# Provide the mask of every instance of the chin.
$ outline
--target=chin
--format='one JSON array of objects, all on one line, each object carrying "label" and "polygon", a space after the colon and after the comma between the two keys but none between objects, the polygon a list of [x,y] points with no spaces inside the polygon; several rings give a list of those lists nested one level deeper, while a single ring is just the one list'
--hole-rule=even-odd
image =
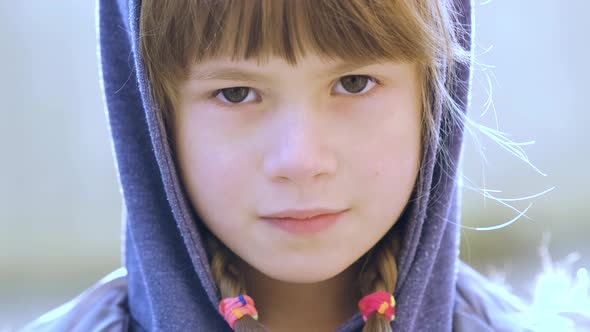
[{"label": "chin", "polygon": [[297,262],[294,262],[287,259],[284,259],[273,264],[275,262],[266,262],[255,268],[268,277],[279,281],[291,283],[318,283],[333,278],[345,270],[350,265],[340,264],[336,262],[330,262],[320,261],[314,262],[309,259]]}]

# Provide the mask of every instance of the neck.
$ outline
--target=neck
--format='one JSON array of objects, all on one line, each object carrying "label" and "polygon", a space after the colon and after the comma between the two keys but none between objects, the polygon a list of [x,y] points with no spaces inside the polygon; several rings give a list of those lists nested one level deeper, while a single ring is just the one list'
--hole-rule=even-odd
[{"label": "neck", "polygon": [[336,276],[327,280],[315,283],[289,283],[270,278],[242,261],[242,271],[245,277],[247,294],[253,298],[259,315],[259,321],[273,332],[308,331],[332,331],[352,317],[358,310],[357,304],[360,299],[358,280],[359,264],[354,264]]}]

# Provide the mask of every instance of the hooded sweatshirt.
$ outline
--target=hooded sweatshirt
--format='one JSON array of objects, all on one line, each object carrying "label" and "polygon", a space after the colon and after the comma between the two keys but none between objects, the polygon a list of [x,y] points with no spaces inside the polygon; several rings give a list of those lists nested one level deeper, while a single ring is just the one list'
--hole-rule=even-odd
[{"label": "hooded sweatshirt", "polygon": [[[179,175],[154,105],[148,94],[149,84],[138,50],[140,0],[99,0],[97,12],[101,84],[107,109],[107,116],[123,203],[124,243],[124,266],[110,274],[76,298],[25,326],[25,331],[232,331],[217,309],[221,294],[213,280],[203,240],[203,223],[195,213],[181,187]],[[434,99],[432,111],[441,136],[440,145],[424,147],[424,162],[410,204],[398,221],[403,230],[402,246],[398,259],[398,280],[394,294],[396,299],[396,319],[391,323],[394,331],[520,331],[514,314],[520,310],[520,303],[509,295],[499,295],[502,291],[459,260],[459,234],[461,191],[458,179],[463,133],[462,124],[443,118],[442,101]],[[456,68],[458,80],[453,90],[454,98],[465,112],[469,103],[470,85],[470,66],[461,65]],[[471,48],[472,5],[469,0],[455,0],[460,23],[465,29],[460,39],[466,50]],[[361,331],[364,324],[361,313],[357,312],[338,328],[338,332]],[[443,149],[447,151],[448,163],[440,160]]]}]

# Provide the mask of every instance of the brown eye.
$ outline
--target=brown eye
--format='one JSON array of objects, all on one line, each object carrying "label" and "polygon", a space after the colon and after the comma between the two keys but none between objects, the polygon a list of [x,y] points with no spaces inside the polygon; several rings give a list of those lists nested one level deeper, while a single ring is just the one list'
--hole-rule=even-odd
[{"label": "brown eye", "polygon": [[351,76],[346,76],[341,78],[341,83],[343,88],[348,92],[353,93],[357,93],[363,90],[366,86],[368,81],[368,77],[366,76],[354,75],[349,75]]},{"label": "brown eye", "polygon": [[250,89],[246,87],[232,87],[234,88],[229,88],[221,89],[220,91],[225,99],[230,102],[233,103],[237,103],[241,102],[248,96],[249,92]]}]

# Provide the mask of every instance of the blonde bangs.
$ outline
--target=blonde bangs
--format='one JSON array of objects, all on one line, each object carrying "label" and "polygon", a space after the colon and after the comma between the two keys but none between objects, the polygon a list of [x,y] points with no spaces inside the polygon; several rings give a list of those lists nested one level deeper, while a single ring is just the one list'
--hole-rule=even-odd
[{"label": "blonde bangs", "polygon": [[[409,9],[403,1],[364,1],[270,0],[248,1],[238,0],[225,0],[221,1],[190,1],[190,6],[194,6],[193,31],[186,31],[196,37],[195,44],[189,49],[195,52],[192,57],[197,63],[213,57],[224,56],[237,60],[255,59],[262,63],[272,56],[280,57],[292,65],[296,64],[298,59],[309,53],[314,54],[326,59],[341,59],[347,61],[365,61],[369,60],[382,61],[426,62],[430,53],[427,40],[421,40],[425,34],[419,34],[416,22],[408,24]],[[180,9],[184,6],[176,5]]]},{"label": "blonde bangs", "polygon": [[313,54],[328,60],[343,60],[348,62],[387,61],[414,62],[430,65],[433,61],[433,56],[441,52],[445,45],[441,45],[441,33],[432,29],[436,24],[432,13],[433,9],[411,1],[381,0],[213,0],[144,0],[142,4],[140,29],[143,55],[156,72],[173,70],[177,76],[192,64],[221,56],[237,60],[255,59],[261,64],[274,55],[294,65],[307,54]]}]

